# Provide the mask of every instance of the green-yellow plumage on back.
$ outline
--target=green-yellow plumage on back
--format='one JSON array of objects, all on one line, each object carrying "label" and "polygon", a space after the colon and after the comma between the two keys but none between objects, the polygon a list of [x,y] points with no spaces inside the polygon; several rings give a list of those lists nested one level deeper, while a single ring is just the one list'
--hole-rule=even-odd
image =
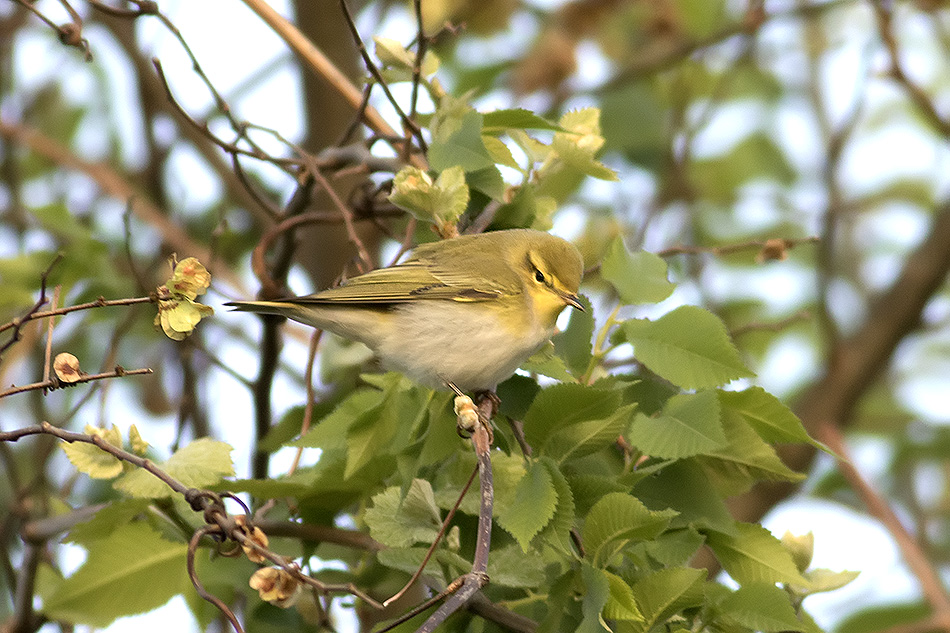
[{"label": "green-yellow plumage on back", "polygon": [[511,374],[552,336],[558,314],[568,305],[583,309],[576,296],[584,269],[578,249],[564,240],[540,231],[517,229],[465,236],[419,246],[405,262],[358,276],[341,286],[310,295],[276,301],[231,302],[237,310],[279,315],[362,342],[376,351],[385,367],[399,370],[423,384],[439,388],[450,382],[464,390],[479,391],[492,389]]}]

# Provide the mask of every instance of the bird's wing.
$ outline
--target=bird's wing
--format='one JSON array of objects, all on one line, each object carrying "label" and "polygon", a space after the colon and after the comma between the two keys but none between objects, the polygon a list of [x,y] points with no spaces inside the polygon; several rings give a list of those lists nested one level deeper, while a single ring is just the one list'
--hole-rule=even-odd
[{"label": "bird's wing", "polygon": [[462,301],[479,301],[497,297],[501,291],[486,284],[471,284],[471,274],[466,276],[456,271],[442,270],[425,260],[414,257],[399,265],[375,270],[351,279],[343,285],[306,296],[294,298],[294,303],[329,303],[376,304],[399,303],[422,299],[452,299]]}]

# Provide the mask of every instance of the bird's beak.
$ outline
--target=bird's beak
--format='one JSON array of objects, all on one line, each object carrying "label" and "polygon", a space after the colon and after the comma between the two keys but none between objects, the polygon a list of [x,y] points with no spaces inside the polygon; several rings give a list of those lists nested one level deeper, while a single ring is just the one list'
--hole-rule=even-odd
[{"label": "bird's beak", "polygon": [[574,308],[584,312],[586,311],[583,305],[580,301],[577,295],[565,292],[560,292],[559,294],[566,304],[570,305]]}]

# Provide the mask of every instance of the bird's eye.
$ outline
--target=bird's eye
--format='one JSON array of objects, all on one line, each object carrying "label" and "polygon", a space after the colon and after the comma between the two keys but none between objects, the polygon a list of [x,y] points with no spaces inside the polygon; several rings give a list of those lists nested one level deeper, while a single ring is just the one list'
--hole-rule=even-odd
[{"label": "bird's eye", "polygon": [[535,280],[539,283],[543,283],[545,282],[545,278],[543,273],[539,270],[535,269]]}]

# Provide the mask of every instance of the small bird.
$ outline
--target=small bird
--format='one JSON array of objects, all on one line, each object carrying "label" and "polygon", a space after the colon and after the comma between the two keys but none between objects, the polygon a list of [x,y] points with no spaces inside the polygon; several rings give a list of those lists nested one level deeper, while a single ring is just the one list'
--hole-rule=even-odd
[{"label": "small bird", "polygon": [[561,238],[536,230],[512,229],[454,238],[418,246],[404,262],[357,276],[340,286],[314,294],[274,301],[240,301],[226,304],[240,311],[278,315],[364,343],[376,352],[385,368],[396,369],[423,385],[438,388],[448,386],[471,392],[491,391],[552,337],[558,315],[568,305],[583,311],[577,295],[583,272],[582,256],[574,246]]}]

